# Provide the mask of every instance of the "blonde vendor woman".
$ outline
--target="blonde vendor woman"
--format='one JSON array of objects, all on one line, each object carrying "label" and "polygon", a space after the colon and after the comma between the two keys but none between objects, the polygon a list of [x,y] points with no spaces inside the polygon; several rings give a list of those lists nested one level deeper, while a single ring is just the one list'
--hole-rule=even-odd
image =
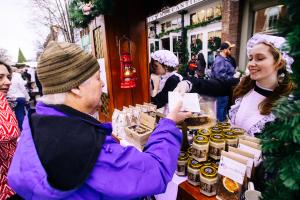
[{"label": "blonde vendor woman", "polygon": [[[229,112],[229,116],[232,126],[240,127],[246,130],[249,135],[254,136],[260,133],[267,122],[275,121],[275,117],[272,112],[272,109],[281,96],[287,96],[292,92],[294,85],[290,77],[290,73],[292,73],[291,66],[293,59],[289,56],[285,50],[285,38],[262,34],[256,34],[247,42],[247,52],[249,61],[247,66],[250,73],[248,76],[244,77],[234,90],[233,96],[235,100],[235,104],[231,108]],[[194,87],[198,87],[196,82],[195,84],[188,81],[184,81],[177,85],[176,90],[182,92],[190,91]],[[192,87],[187,86],[192,83]]]}]

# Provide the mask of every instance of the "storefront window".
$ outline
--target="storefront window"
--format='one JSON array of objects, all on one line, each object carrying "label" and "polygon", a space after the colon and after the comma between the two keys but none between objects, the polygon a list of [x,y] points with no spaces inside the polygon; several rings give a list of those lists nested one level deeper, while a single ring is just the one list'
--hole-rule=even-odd
[{"label": "storefront window", "polygon": [[283,16],[285,9],[282,5],[279,5],[259,10],[258,9],[255,13],[254,32],[255,33],[261,32],[272,33],[276,32],[276,30],[275,28],[280,17]]},{"label": "storefront window", "polygon": [[193,25],[198,23],[198,21],[199,23],[198,18],[196,13],[194,13],[190,15],[190,24]]},{"label": "storefront window", "polygon": [[207,20],[209,20],[213,18],[214,16],[213,8],[208,8],[207,11]]},{"label": "storefront window", "polygon": [[167,38],[165,38],[161,39],[162,45],[162,49],[169,50],[170,50],[170,41],[169,37]]},{"label": "storefront window", "polygon": [[221,15],[221,4],[217,5],[214,9],[214,17],[222,16]]},{"label": "storefront window", "polygon": [[208,67],[212,66],[213,63],[216,55],[217,55],[217,52],[220,47],[221,43],[221,31],[213,31],[208,33],[208,53],[207,57],[208,63]]},{"label": "storefront window", "polygon": [[162,23],[161,26],[161,32],[164,33],[165,31],[165,23]]},{"label": "storefront window", "polygon": [[203,34],[201,33],[199,34],[191,35],[191,43],[190,47],[191,49],[191,57],[192,55],[196,55],[198,54],[201,49],[202,51],[202,42]]},{"label": "storefront window", "polygon": [[206,11],[204,10],[202,10],[197,13],[199,21],[199,22],[203,22],[206,21]]}]

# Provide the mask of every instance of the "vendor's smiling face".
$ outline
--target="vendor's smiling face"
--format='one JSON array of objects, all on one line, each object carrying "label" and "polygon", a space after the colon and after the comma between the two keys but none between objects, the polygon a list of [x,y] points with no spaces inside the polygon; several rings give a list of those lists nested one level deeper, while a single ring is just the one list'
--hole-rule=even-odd
[{"label": "vendor's smiling face", "polygon": [[158,61],[154,61],[154,65],[155,73],[158,75],[164,75],[166,72],[166,68],[160,63]]},{"label": "vendor's smiling face", "polygon": [[261,43],[256,45],[251,49],[249,57],[248,69],[249,69],[251,79],[264,84],[271,81],[273,82],[277,79],[277,75],[278,71],[282,66],[280,67],[276,64],[277,62],[272,54],[270,49],[271,47],[263,43]]}]

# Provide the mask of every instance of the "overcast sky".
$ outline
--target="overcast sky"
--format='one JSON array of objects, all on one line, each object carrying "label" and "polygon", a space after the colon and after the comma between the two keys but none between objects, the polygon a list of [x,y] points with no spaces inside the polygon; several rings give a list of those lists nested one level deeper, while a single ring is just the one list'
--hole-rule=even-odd
[{"label": "overcast sky", "polygon": [[[32,18],[31,16],[35,14],[31,7],[30,0],[0,0],[0,48],[6,49],[11,57],[12,57],[12,61],[17,61],[18,51],[20,47],[26,59],[35,59],[36,55],[35,48],[36,50],[36,40],[43,38],[47,35],[47,31],[45,30],[41,32],[36,30],[38,28],[34,28],[31,22]],[[39,32],[39,34],[36,33]]]}]

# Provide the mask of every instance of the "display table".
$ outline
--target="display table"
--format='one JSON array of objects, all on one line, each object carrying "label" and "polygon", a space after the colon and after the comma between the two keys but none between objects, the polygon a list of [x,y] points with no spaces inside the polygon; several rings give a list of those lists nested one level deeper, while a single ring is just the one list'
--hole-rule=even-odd
[{"label": "display table", "polygon": [[186,181],[182,182],[184,183],[179,184],[178,188],[177,199],[178,200],[216,200],[216,196],[208,197],[200,193],[199,188],[199,186],[197,187],[190,184]]}]

